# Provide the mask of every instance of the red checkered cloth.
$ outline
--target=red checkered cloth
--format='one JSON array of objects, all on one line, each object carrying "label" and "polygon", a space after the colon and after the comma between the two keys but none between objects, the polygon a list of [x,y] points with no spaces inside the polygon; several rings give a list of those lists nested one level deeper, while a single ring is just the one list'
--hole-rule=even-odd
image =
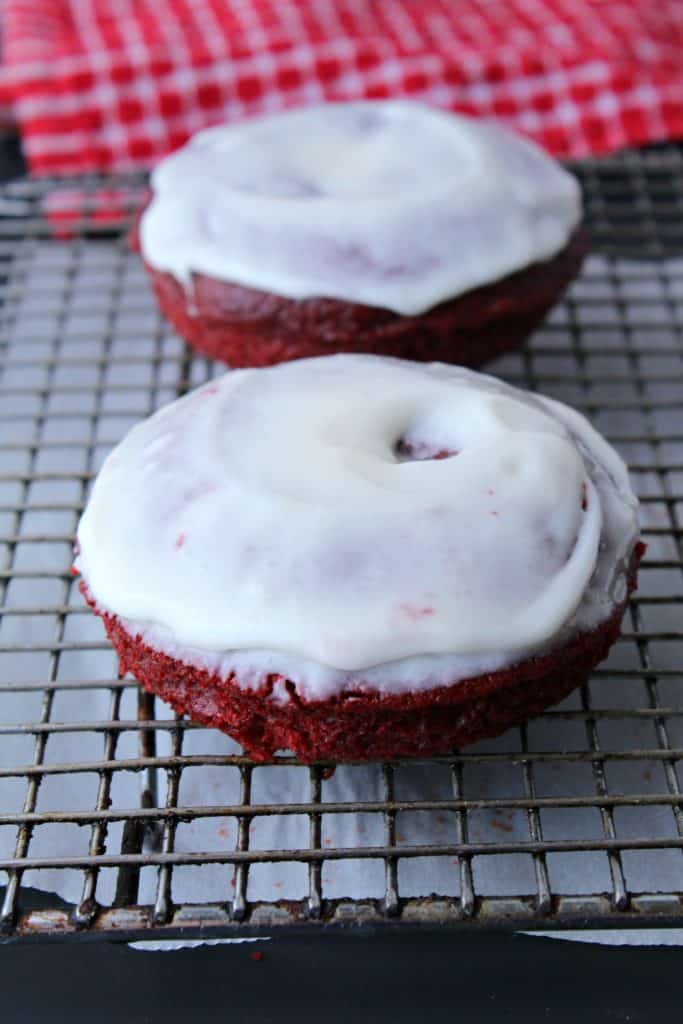
[{"label": "red checkered cloth", "polygon": [[365,97],[408,96],[456,110],[497,118],[535,139],[555,154],[574,157],[683,135],[683,0],[5,0],[3,31],[4,65],[0,71],[0,103],[12,106],[31,171],[38,174],[146,168],[204,126],[300,104]]}]

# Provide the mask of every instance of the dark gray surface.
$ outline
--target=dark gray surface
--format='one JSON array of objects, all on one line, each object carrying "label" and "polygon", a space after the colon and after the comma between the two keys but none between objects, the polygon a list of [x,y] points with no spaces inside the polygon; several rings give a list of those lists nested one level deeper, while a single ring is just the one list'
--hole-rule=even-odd
[{"label": "dark gray surface", "polygon": [[3,1024],[25,1022],[125,1024],[228,1021],[232,1024],[254,1022],[347,1024],[352,1021],[410,1021],[471,1020],[473,1024],[508,1021],[596,1024],[600,1022],[650,1022],[681,1017],[677,977],[683,957],[679,949],[619,949],[515,936],[448,937],[436,934],[377,936],[363,933],[319,938],[300,938],[154,954],[135,951],[118,945],[6,946],[0,949],[0,978]]}]

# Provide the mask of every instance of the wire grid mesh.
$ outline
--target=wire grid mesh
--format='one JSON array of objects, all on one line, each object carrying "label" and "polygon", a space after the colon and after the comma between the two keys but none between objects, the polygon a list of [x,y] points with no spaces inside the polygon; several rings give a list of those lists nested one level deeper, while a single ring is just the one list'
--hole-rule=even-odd
[{"label": "wire grid mesh", "polygon": [[[12,935],[203,935],[328,924],[398,923],[519,928],[683,924],[683,806],[677,765],[683,754],[682,526],[683,504],[683,217],[683,158],[669,148],[579,165],[594,251],[580,279],[526,349],[490,367],[512,383],[541,390],[581,408],[629,460],[642,508],[648,552],[619,643],[588,685],[557,708],[497,740],[429,761],[363,766],[301,765],[285,754],[266,766],[252,764],[229,739],[177,717],[118,673],[99,623],[86,611],[70,572],[73,533],[91,481],[104,456],[134,422],[222,369],[189,353],[160,318],[125,234],[145,189],[142,180],[17,181],[0,192],[0,686],[0,883],[6,873],[0,928]],[[33,888],[62,894],[37,900]]]}]

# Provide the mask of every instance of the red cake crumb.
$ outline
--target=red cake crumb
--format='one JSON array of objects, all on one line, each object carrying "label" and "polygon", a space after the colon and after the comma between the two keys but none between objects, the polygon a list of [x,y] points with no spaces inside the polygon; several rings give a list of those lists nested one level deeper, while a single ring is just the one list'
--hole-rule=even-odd
[{"label": "red cake crumb", "polygon": [[[520,346],[542,321],[580,269],[586,252],[585,234],[580,228],[556,256],[542,263],[533,264],[494,283],[479,287],[416,316],[404,316],[386,309],[329,298],[291,299],[195,273],[188,289],[170,274],[144,263],[161,310],[179,334],[198,351],[235,367],[272,365],[284,361],[341,352],[368,353],[422,361],[438,361],[475,366]],[[139,251],[136,228],[130,242]]]},{"label": "red cake crumb", "polygon": [[[255,761],[269,760],[277,750],[293,750],[305,764],[319,760],[358,761],[427,756],[440,753],[499,734],[561,700],[587,680],[594,667],[604,658],[618,637],[627,597],[597,629],[576,636],[560,649],[509,668],[427,691],[390,695],[363,689],[362,678],[354,688],[323,700],[304,700],[291,680],[284,680],[291,699],[285,703],[272,700],[273,687],[283,677],[269,675],[259,689],[242,689],[234,673],[227,677],[192,666],[146,645],[141,638],[128,632],[118,618],[98,608],[82,579],[79,586],[88,603],[103,620],[108,637],[119,655],[121,673],[131,672],[143,686],[195,721],[220,729],[238,741]],[[646,547],[640,543],[634,548],[628,581],[628,594],[636,588],[637,568]]]}]

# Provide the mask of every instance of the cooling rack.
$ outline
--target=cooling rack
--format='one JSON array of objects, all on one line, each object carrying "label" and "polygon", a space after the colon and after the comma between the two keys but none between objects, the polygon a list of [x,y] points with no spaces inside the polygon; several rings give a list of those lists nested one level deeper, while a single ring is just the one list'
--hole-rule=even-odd
[{"label": "cooling rack", "polygon": [[593,252],[580,279],[524,351],[490,365],[511,383],[542,390],[583,410],[630,462],[649,548],[619,643],[587,685],[558,707],[499,739],[432,760],[367,766],[301,765],[284,753],[267,766],[253,764],[226,738],[185,721],[120,677],[98,622],[86,611],[70,571],[72,536],[91,481],[105,454],[135,421],[223,369],[191,354],[158,316],[126,234],[146,184],[138,178],[18,181],[0,189],[0,886],[0,928],[5,936],[142,938],[265,934],[335,926],[541,929],[683,925],[683,801],[678,773],[683,751],[683,563],[681,559],[683,500],[683,158],[675,147],[578,164]]}]

